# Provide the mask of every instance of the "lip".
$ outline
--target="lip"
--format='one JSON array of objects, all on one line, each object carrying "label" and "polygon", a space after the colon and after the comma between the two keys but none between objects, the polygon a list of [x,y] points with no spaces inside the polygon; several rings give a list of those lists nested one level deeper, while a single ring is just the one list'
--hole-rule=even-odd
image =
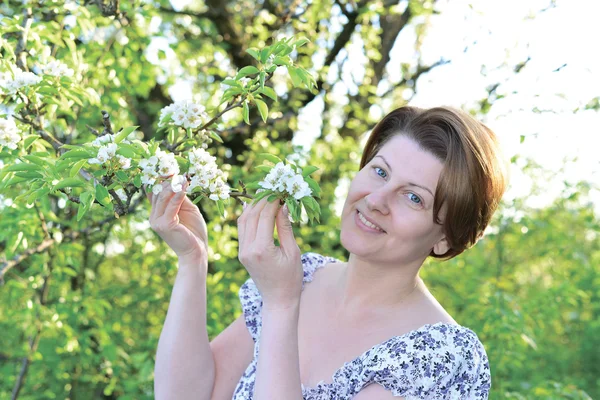
[{"label": "lip", "polygon": [[[355,214],[355,221],[358,226],[362,229],[369,232],[373,233],[382,234],[387,233],[384,231],[380,231],[369,227],[363,224],[358,215],[359,211],[361,210],[357,210]],[[368,218],[363,214],[363,216],[370,222],[377,226],[379,226],[379,225],[375,223]]]}]

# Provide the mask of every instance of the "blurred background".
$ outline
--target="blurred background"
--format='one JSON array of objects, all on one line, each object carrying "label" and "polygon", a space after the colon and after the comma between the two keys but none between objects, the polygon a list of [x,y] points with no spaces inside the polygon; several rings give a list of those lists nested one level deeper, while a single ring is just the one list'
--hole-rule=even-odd
[{"label": "blurred background", "polygon": [[[138,139],[162,138],[156,128],[160,109],[176,100],[189,99],[212,108],[218,105],[223,91],[222,81],[243,67],[257,63],[245,50],[269,45],[273,38],[293,35],[311,40],[292,54],[293,59],[317,78],[318,94],[293,87],[284,68],[279,68],[269,83],[279,95],[279,103],[270,102],[267,123],[251,108],[249,126],[243,123],[240,109],[225,114],[217,126],[224,143],[209,147],[233,185],[258,179],[257,153],[267,152],[321,168],[314,175],[323,190],[321,224],[296,224],[296,236],[302,252],[315,252],[347,261],[347,253],[339,242],[339,218],[350,180],[357,171],[363,145],[371,129],[386,113],[406,104],[424,107],[447,105],[463,108],[494,129],[511,164],[510,187],[484,238],[473,248],[449,262],[430,261],[421,272],[430,290],[457,322],[474,330],[486,347],[492,374],[491,399],[600,399],[600,156],[600,60],[597,56],[599,2],[594,0],[361,1],[357,0],[273,1],[100,1],[0,2],[0,56],[10,61],[10,51],[23,42],[23,16],[28,6],[33,8],[33,20],[24,44],[30,71],[49,53],[76,71],[77,83],[87,95],[80,103],[60,103],[47,127],[62,143],[82,144],[94,139],[87,126],[102,128],[101,109],[108,111],[115,126],[139,125]],[[154,356],[177,269],[176,256],[148,226],[149,204],[142,201],[133,213],[115,220],[103,207],[95,207],[80,223],[75,220],[76,208],[63,196],[51,195],[32,204],[12,201],[22,189],[18,184],[0,195],[0,267],[5,282],[0,288],[0,398],[152,399]],[[242,209],[232,201],[222,219],[211,202],[199,203],[211,236],[208,284],[208,333],[213,338],[242,313],[237,291],[249,276],[238,260],[236,219]],[[14,162],[14,156],[0,152],[0,167]],[[15,105],[3,101],[2,113],[13,114]]]}]

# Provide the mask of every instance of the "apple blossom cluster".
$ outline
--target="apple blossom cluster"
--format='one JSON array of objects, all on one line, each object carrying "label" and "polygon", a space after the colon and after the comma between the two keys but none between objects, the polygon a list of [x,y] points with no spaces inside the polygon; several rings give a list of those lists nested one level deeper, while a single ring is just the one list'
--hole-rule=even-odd
[{"label": "apple blossom cluster", "polygon": [[21,88],[26,86],[35,85],[41,82],[42,78],[30,72],[25,72],[17,67],[13,67],[14,75],[9,72],[0,72],[0,93],[9,94],[15,94],[17,90]]},{"label": "apple blossom cluster", "polygon": [[18,129],[13,119],[0,118],[0,146],[5,146],[13,150],[17,148],[17,143],[21,140],[21,136],[19,134]]},{"label": "apple blossom cluster", "polygon": [[272,168],[263,181],[260,181],[259,184],[263,189],[267,189],[282,193],[287,193],[298,200],[306,196],[310,196],[312,191],[302,175],[295,172],[290,165],[285,165],[280,161],[277,165]]},{"label": "apple blossom cluster", "polygon": [[[226,183],[226,176],[224,172],[218,168],[216,161],[216,157],[210,155],[207,151],[202,148],[192,148],[188,156],[190,163],[188,174],[191,178],[190,183],[185,192],[191,194],[198,186],[212,201],[224,200],[230,198],[230,188]],[[172,188],[174,192],[178,192],[182,190],[182,186],[186,178],[183,176],[174,176],[172,182]]]},{"label": "apple blossom cluster", "polygon": [[142,170],[142,176],[141,180],[143,185],[152,185],[152,192],[156,195],[162,191],[162,187],[161,183],[156,181],[160,178],[165,178],[170,176],[179,174],[179,166],[175,158],[174,154],[165,152],[157,148],[156,154],[147,159],[143,159],[137,164]]},{"label": "apple blossom cluster", "polygon": [[63,76],[69,76],[67,77],[73,76],[74,70],[67,67],[67,65],[56,60],[53,60],[41,68],[44,74],[58,77]]},{"label": "apple blossom cluster", "polygon": [[188,128],[195,129],[201,125],[208,121],[208,115],[205,111],[205,107],[189,101],[179,101],[163,108],[160,113],[159,126],[163,126],[171,122],[175,125],[188,129]]},{"label": "apple blossom cluster", "polygon": [[[110,134],[106,134],[95,139],[92,143],[94,146],[98,147],[98,152],[95,158],[87,159],[89,164],[111,165],[111,160],[115,159],[119,168],[124,169],[129,169],[131,166],[131,159],[115,153],[117,150],[117,145],[114,141],[114,135]],[[129,143],[125,139],[122,143]]]},{"label": "apple blossom cluster", "polygon": [[212,156],[205,150],[201,148],[192,148],[188,157],[190,165],[188,172],[184,175],[180,175],[180,169],[175,158],[174,154],[157,149],[156,154],[146,159],[140,160],[139,167],[142,168],[142,184],[152,186],[152,191],[155,195],[161,192],[163,189],[161,182],[156,182],[161,178],[166,178],[171,177],[171,189],[175,192],[180,192],[183,188],[184,183],[189,179],[189,185],[186,189],[186,193],[191,194],[196,188],[200,188],[202,193],[206,195],[212,200],[216,201],[229,198],[230,188],[225,182],[226,177],[223,171],[219,169],[216,163],[216,157]]}]

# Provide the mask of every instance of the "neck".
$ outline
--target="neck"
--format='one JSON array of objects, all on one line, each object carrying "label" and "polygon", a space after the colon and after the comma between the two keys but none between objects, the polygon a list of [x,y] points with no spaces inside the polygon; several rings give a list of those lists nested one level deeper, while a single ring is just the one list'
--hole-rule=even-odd
[{"label": "neck", "polygon": [[337,293],[335,303],[339,314],[354,318],[380,315],[399,308],[408,306],[420,298],[427,290],[423,281],[418,275],[420,264],[415,266],[385,265],[358,258],[353,253],[340,274],[334,288]]}]

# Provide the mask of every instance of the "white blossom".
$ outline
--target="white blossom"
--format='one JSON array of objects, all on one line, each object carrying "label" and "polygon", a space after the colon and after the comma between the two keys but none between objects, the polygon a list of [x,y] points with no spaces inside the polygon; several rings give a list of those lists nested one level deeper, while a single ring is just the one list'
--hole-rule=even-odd
[{"label": "white blossom", "polygon": [[115,192],[121,200],[121,201],[126,202],[127,200],[127,195],[124,190],[123,188],[118,188],[120,189],[115,190]]},{"label": "white blossom", "polygon": [[13,150],[17,148],[17,143],[22,139],[18,132],[18,129],[13,119],[0,118],[0,145],[5,146]]},{"label": "white blossom", "polygon": [[131,166],[131,159],[125,157],[120,155],[118,155],[116,156],[120,166],[123,169],[129,169]]},{"label": "white blossom", "polygon": [[162,184],[158,183],[160,184],[155,184],[152,189],[152,191],[154,195],[158,195],[163,189]]},{"label": "white blossom", "polygon": [[107,143],[115,142],[114,141],[114,135],[112,134],[106,134],[96,138],[92,143],[93,145],[100,146],[104,145]]},{"label": "white blossom", "polygon": [[159,126],[163,126],[171,122],[178,126],[181,126],[187,129],[194,129],[198,127],[208,120],[208,115],[205,111],[205,107],[201,105],[188,101],[179,101],[163,108],[160,113],[159,122]]},{"label": "white blossom", "polygon": [[251,79],[247,77],[242,77],[244,78],[239,79],[239,81],[242,86],[242,87],[246,87],[246,86],[251,80]]},{"label": "white blossom", "polygon": [[302,175],[295,172],[292,167],[281,162],[274,166],[263,180],[259,182],[261,188],[289,194],[296,199],[311,195],[312,191]]},{"label": "white blossom", "polygon": [[308,185],[304,180],[303,175],[296,175],[290,179],[286,181],[286,189],[294,198],[298,200],[306,196],[310,196],[312,192]]},{"label": "white blossom", "polygon": [[0,88],[7,94],[14,94],[19,89],[26,86],[35,85],[41,82],[42,78],[30,72],[25,72],[17,67],[13,67],[14,71],[14,76],[9,72],[0,73]]},{"label": "white blossom", "polygon": [[171,181],[171,188],[173,192],[177,193],[182,191],[183,185],[187,180],[183,175],[174,175]]},{"label": "white blossom", "polygon": [[67,65],[56,60],[54,60],[42,67],[43,73],[48,75],[60,77],[61,76],[69,76],[67,77],[73,76],[74,70],[67,67]]},{"label": "white blossom", "polygon": [[95,158],[88,159],[88,163],[93,164],[102,164],[106,163],[110,160],[116,155],[117,145],[114,143],[110,143],[106,145],[99,147],[97,155]]}]

